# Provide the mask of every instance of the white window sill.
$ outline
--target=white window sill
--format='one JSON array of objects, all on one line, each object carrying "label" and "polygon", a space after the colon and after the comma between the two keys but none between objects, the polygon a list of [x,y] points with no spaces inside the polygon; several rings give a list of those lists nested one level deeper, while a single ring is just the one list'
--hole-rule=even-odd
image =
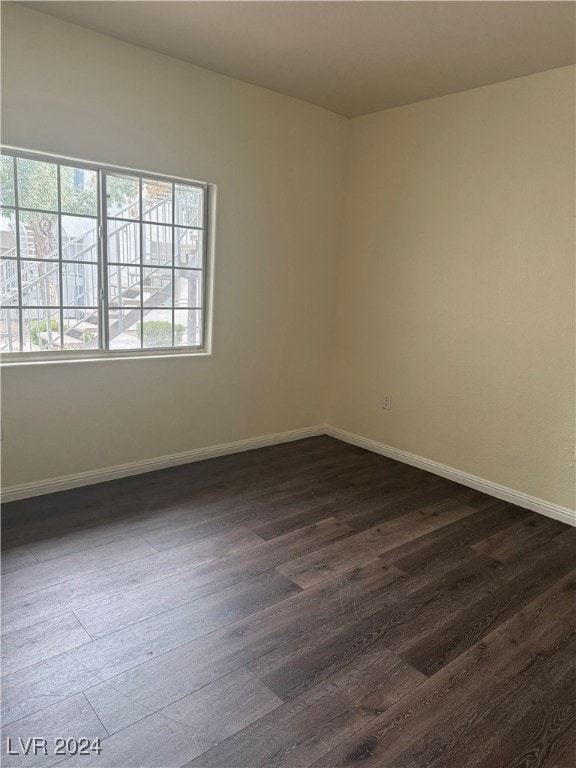
[{"label": "white window sill", "polygon": [[203,358],[212,357],[212,352],[205,350],[196,351],[184,350],[180,351],[168,350],[161,352],[151,350],[137,353],[126,354],[122,352],[88,356],[54,356],[48,352],[45,357],[33,356],[26,356],[22,353],[18,353],[18,359],[12,356],[8,359],[7,355],[0,356],[0,364],[1,368],[7,368],[36,365],[54,365],[80,363],[106,362],[134,360],[138,361],[149,360],[161,360],[183,358]]}]

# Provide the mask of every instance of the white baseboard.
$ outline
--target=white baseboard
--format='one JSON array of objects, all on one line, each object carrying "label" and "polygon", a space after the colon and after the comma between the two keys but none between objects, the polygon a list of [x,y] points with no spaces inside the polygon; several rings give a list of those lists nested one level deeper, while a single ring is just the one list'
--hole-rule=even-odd
[{"label": "white baseboard", "polygon": [[509,502],[576,527],[576,512],[572,510],[526,494],[468,473],[411,453],[354,434],[343,430],[327,426],[324,431],[329,436],[396,460],[406,463],[508,502]]},{"label": "white baseboard", "polygon": [[248,439],[164,456],[61,477],[42,481],[10,486],[2,490],[2,501],[6,503],[12,501],[98,483],[217,457],[325,434],[325,428],[320,426],[289,431],[261,437]]},{"label": "white baseboard", "polygon": [[32,483],[10,486],[2,490],[2,502],[7,502],[98,483],[226,455],[325,434],[368,450],[411,465],[498,498],[576,527],[576,512],[479,477],[403,450],[359,436],[341,429],[320,425],[315,427],[305,428],[178,453]]}]

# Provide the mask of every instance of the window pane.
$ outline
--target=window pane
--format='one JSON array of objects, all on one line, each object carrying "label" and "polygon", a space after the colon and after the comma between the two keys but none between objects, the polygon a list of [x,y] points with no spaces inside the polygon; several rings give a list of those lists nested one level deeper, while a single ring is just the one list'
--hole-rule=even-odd
[{"label": "window pane", "polygon": [[63,308],[64,349],[91,349],[98,348],[99,341],[98,334],[98,310],[94,309],[78,307],[79,308]]},{"label": "window pane", "polygon": [[170,183],[143,180],[142,185],[142,189],[143,197],[142,201],[143,209],[143,219],[152,222],[172,223],[172,193],[173,185]]},{"label": "window pane", "polygon": [[136,349],[141,348],[140,336],[141,316],[141,311],[138,309],[110,309],[108,314],[110,345],[110,349]]},{"label": "window pane", "polygon": [[59,259],[58,240],[58,216],[55,214],[20,211],[20,254],[22,258],[43,259]]},{"label": "window pane", "polygon": [[143,334],[143,344],[144,348],[172,347],[172,314],[171,310],[150,310],[144,312],[144,320],[142,328]]},{"label": "window pane", "polygon": [[175,265],[198,268],[202,268],[203,232],[198,230],[175,228]]},{"label": "window pane", "polygon": [[2,155],[0,158],[0,205],[15,205],[14,184],[14,161],[13,157]]},{"label": "window pane", "polygon": [[98,227],[97,220],[93,219],[76,216],[62,216],[61,222],[62,234],[62,257],[65,260],[86,261],[98,262]]},{"label": "window pane", "polygon": [[58,207],[57,174],[57,165],[53,163],[21,158],[17,159],[17,165],[19,206],[27,208],[32,208],[53,211],[57,211]]},{"label": "window pane", "polygon": [[112,265],[108,267],[108,302],[110,306],[120,307],[141,306],[142,302],[141,293],[141,272],[139,266],[120,266]]},{"label": "window pane", "polygon": [[92,170],[67,166],[61,166],[60,174],[61,186],[61,207],[63,212],[97,216],[97,173]]},{"label": "window pane", "polygon": [[191,307],[193,308],[202,306],[202,272],[198,270],[175,270],[174,305],[182,307]]},{"label": "window pane", "polygon": [[143,298],[144,304],[153,307],[171,306],[172,302],[172,288],[173,272],[169,269],[155,268],[157,269],[143,268]]},{"label": "window pane", "polygon": [[198,310],[175,310],[174,315],[174,346],[200,346],[202,342],[201,312]]},{"label": "window pane", "polygon": [[51,262],[45,263],[39,261],[33,262],[21,261],[21,282],[22,292],[21,303],[25,306],[58,306],[60,302],[59,281],[59,264]]},{"label": "window pane", "polygon": [[143,224],[144,259],[144,263],[155,265],[172,265],[172,228],[168,226],[152,224]]},{"label": "window pane", "polygon": [[16,224],[16,218],[13,210],[5,209],[0,209],[0,256],[4,259],[17,257]]},{"label": "window pane", "polygon": [[2,309],[0,312],[0,351],[5,353],[21,351],[19,339],[19,329],[18,310],[8,309]]},{"label": "window pane", "polygon": [[[105,338],[111,350],[124,350],[198,346],[202,344],[203,269],[205,189],[196,183],[147,178],[133,171],[109,171],[63,159],[22,157],[7,150],[0,154],[0,266],[0,349],[7,351],[22,351],[79,350],[100,349]],[[100,225],[105,229],[106,241],[101,244]],[[105,201],[99,200],[102,178]],[[108,303],[102,308],[101,288]],[[100,203],[105,202],[103,215]]]},{"label": "window pane", "polygon": [[23,320],[24,340],[24,351],[46,351],[57,350],[61,348],[61,343],[59,313],[57,310],[43,309],[22,309]]},{"label": "window pane", "polygon": [[186,226],[203,227],[203,190],[199,188],[180,184],[175,184],[175,223]]},{"label": "window pane", "polygon": [[96,307],[98,303],[98,273],[96,265],[79,263],[67,263],[62,266],[63,305],[69,307]]},{"label": "window pane", "polygon": [[107,207],[108,215],[126,219],[136,219],[140,217],[139,191],[140,187],[138,178],[127,175],[122,175],[106,174],[106,185]]},{"label": "window pane", "polygon": [[2,260],[0,267],[1,276],[0,303],[4,306],[16,305],[19,303],[18,299],[19,295],[18,264],[16,260],[7,260]]},{"label": "window pane", "polygon": [[140,263],[140,225],[136,223],[121,222],[108,220],[108,262],[133,263]]}]

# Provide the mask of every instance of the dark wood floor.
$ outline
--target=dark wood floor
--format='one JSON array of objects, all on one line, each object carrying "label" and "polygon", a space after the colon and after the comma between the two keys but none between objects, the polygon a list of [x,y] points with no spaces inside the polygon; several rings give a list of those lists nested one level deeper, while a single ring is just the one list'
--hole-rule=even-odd
[{"label": "dark wood floor", "polygon": [[[362,765],[390,768],[574,768],[576,762],[575,589],[576,529],[324,436],[6,505],[4,509],[2,690],[4,766],[94,765],[100,768],[309,768]],[[67,758],[52,754],[54,737],[101,739],[102,754]],[[32,737],[48,739],[48,755],[9,756],[5,746]]]}]

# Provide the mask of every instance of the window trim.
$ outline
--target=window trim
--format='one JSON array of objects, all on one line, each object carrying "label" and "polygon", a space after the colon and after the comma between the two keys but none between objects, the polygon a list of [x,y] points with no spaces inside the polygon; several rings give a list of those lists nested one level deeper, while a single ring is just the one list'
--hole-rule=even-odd
[{"label": "window trim", "polygon": [[[99,348],[86,350],[69,350],[6,352],[0,353],[0,367],[9,367],[25,365],[144,359],[159,359],[189,357],[211,357],[212,319],[212,294],[214,223],[216,188],[215,184],[179,176],[156,173],[134,168],[25,149],[2,144],[0,151],[20,158],[57,163],[58,189],[58,211],[45,211],[60,216],[69,215],[61,210],[60,165],[67,165],[97,172],[97,214],[91,216],[99,226],[97,241],[99,291],[98,305],[99,321]],[[104,349],[108,334],[106,313],[108,306],[107,252],[105,242],[108,221],[107,209],[104,193],[106,174],[120,174],[137,176],[140,181],[140,198],[142,194],[142,181],[170,182],[174,185],[181,183],[201,189],[203,206],[202,226],[184,228],[203,231],[202,254],[202,304],[201,308],[202,344],[197,346],[175,347],[160,347],[129,349]],[[15,198],[13,207],[16,223],[16,243],[20,254],[20,236],[16,162],[15,160]],[[62,235],[60,225],[58,231],[59,254],[62,254]],[[140,218],[133,220],[141,227],[145,221],[140,205]],[[167,226],[174,230],[178,226],[174,220]],[[20,273],[18,269],[19,293],[21,292]],[[53,309],[62,312],[61,304]],[[58,261],[62,270],[61,255]],[[176,309],[172,303],[172,313]]]}]

